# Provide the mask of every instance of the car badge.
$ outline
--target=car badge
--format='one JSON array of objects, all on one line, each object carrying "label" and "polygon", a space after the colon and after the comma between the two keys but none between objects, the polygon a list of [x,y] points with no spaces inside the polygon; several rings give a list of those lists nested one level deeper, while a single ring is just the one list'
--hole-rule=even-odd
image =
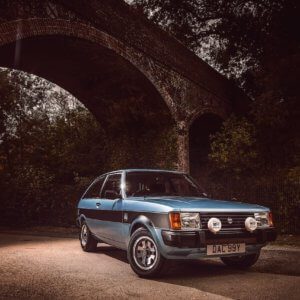
[{"label": "car badge", "polygon": [[230,217],[228,217],[227,220],[228,223],[231,224],[233,223],[233,219]]}]

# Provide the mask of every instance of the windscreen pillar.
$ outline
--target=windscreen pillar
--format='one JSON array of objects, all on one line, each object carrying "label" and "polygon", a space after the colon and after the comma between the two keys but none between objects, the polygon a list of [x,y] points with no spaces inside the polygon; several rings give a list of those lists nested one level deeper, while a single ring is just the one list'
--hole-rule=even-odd
[{"label": "windscreen pillar", "polygon": [[178,169],[183,172],[189,173],[190,168],[189,165],[189,133],[188,124],[184,121],[179,121],[177,124],[177,143],[178,163]]}]

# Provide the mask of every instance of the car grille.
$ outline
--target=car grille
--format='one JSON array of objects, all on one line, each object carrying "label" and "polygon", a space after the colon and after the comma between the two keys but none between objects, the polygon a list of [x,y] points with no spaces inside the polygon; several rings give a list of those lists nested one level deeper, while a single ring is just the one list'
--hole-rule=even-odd
[{"label": "car grille", "polygon": [[240,229],[245,229],[245,221],[247,217],[254,217],[254,213],[207,213],[201,214],[200,212],[201,228],[204,229],[208,229],[208,228],[207,224],[210,218],[214,217],[220,219],[222,223],[222,227],[221,231],[224,230],[237,229],[242,230]]}]

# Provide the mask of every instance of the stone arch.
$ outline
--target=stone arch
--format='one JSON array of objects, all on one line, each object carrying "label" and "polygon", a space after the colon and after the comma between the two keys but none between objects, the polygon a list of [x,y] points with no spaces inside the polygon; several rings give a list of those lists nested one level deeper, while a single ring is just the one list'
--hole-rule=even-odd
[{"label": "stone arch", "polygon": [[227,109],[221,106],[215,106],[201,107],[201,106],[192,111],[192,112],[186,120],[187,126],[189,129],[197,119],[201,118],[201,116],[208,114],[212,114],[217,116],[221,119],[225,120],[227,117],[228,119],[229,113]]},{"label": "stone arch", "polygon": [[[38,1],[30,0],[26,1],[13,0],[5,1],[0,10],[1,15],[0,24],[0,66],[3,59],[2,46],[32,37],[55,36],[71,37],[87,41],[109,49],[125,60],[141,74],[152,86],[159,96],[159,101],[166,106],[177,126],[178,134],[178,168],[184,171],[189,171],[189,140],[189,127],[197,116],[209,110],[223,117],[235,111],[246,112],[249,100],[246,95],[229,81],[174,38],[159,28],[133,9],[122,0],[115,0],[89,1],[91,2],[57,0],[53,1]],[[42,77],[47,78],[42,74],[36,74]]]},{"label": "stone arch", "polygon": [[[98,101],[101,95],[96,94],[97,99],[90,99],[91,94],[94,97],[96,93],[90,94],[88,86],[84,92],[88,94],[83,96],[77,92],[76,80],[73,90],[70,86],[60,83],[68,80],[66,74],[71,74],[63,68],[59,69],[63,73],[57,77],[60,80],[53,80],[52,73],[47,68],[50,63],[42,60],[33,53],[28,54],[27,46],[41,50],[35,45],[41,45],[50,56],[57,57],[50,50],[46,49],[50,44],[46,42],[54,41],[57,49],[61,50],[60,42],[67,43],[70,41],[76,43],[72,46],[79,54],[82,44],[89,52],[91,47],[99,50],[101,54],[105,54],[108,58],[111,57],[120,65],[114,72],[108,80],[112,82],[119,82],[124,79],[127,85],[131,76],[135,76],[133,79],[132,94],[139,96],[141,91],[149,95],[145,97],[144,105],[148,100],[148,105],[150,112],[154,117],[149,117],[150,121],[144,122],[140,117],[142,113],[138,116],[136,123],[125,123],[128,119],[125,114],[130,110],[123,102],[119,102],[124,108],[125,115],[122,115],[123,108],[121,108],[121,115],[125,120],[122,124],[131,130],[128,135],[132,134],[131,137],[143,137],[149,132],[151,137],[153,136],[152,132],[160,132],[160,129],[167,124],[173,124],[176,119],[176,113],[175,106],[171,97],[163,84],[156,80],[155,72],[157,71],[151,62],[147,57],[133,50],[109,35],[94,28],[81,23],[71,22],[63,20],[29,19],[8,22],[0,25],[0,66],[23,71],[36,75],[60,86],[69,92],[87,107],[96,117],[99,122],[105,127],[105,119],[109,121],[106,114],[102,112],[104,108],[103,104],[108,104],[108,101]],[[24,64],[21,62],[19,66],[12,65],[16,41],[21,41]],[[33,67],[29,69],[26,67],[36,60],[43,70],[43,73]],[[162,107],[165,118],[160,118],[159,122],[156,122],[154,112],[160,111]],[[137,146],[142,145],[142,139],[127,139],[130,140],[136,140]],[[137,159],[136,164],[132,167],[145,167],[138,163],[142,160]],[[97,76],[100,74],[98,81],[102,79],[101,75],[102,69],[97,69]],[[123,70],[123,76],[114,77],[117,69],[121,74]],[[89,59],[85,71],[89,72],[91,67]],[[122,90],[114,92],[114,96],[122,95],[123,99]],[[130,160],[134,163],[134,158],[136,154],[132,152]],[[149,157],[149,168],[154,163]],[[149,151],[155,147],[149,144]],[[138,123],[134,128],[130,125]],[[80,49],[75,49],[78,43]],[[93,66],[92,74],[96,70]],[[64,63],[63,59],[63,55],[60,62]],[[95,80],[92,75],[91,81]],[[139,89],[137,94],[135,88]],[[50,62],[54,58],[49,58]],[[140,82],[143,86],[138,86]],[[65,67],[69,66],[67,62]],[[97,113],[100,109],[100,115]],[[81,65],[85,64],[84,60]],[[110,89],[109,85],[106,90]],[[107,74],[106,70],[102,70]],[[141,124],[145,124],[144,128]]]},{"label": "stone arch", "polygon": [[142,73],[156,89],[166,104],[170,111],[175,121],[178,115],[176,105],[168,90],[166,85],[158,80],[156,75],[157,69],[150,59],[147,58],[143,53],[139,53],[131,47],[126,45],[121,41],[106,33],[88,25],[80,22],[60,19],[41,19],[36,18],[32,19],[16,20],[0,24],[0,47],[12,43],[28,38],[44,36],[61,36],[72,37],[88,41],[97,44],[114,52],[126,60]]}]

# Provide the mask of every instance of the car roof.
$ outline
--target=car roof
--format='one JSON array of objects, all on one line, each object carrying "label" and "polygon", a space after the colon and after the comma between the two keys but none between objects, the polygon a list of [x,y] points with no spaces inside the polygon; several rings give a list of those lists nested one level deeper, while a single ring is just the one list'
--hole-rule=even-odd
[{"label": "car roof", "polygon": [[154,169],[119,169],[121,170],[117,170],[105,173],[106,174],[101,174],[99,177],[101,176],[108,175],[116,173],[120,173],[125,171],[126,172],[162,172],[171,173],[180,174],[184,174],[184,172],[182,172],[174,170],[155,169]]}]

